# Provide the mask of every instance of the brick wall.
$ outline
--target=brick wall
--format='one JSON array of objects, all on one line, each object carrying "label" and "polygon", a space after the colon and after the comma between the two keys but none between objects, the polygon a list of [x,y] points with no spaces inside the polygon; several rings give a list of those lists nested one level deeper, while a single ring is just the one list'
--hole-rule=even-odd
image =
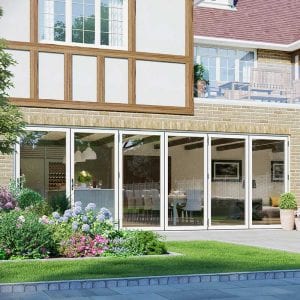
[{"label": "brick wall", "polygon": [[[32,125],[52,125],[84,127],[110,128],[148,129],[153,130],[157,129],[168,130],[207,132],[248,133],[255,134],[274,134],[289,135],[291,144],[290,150],[291,168],[290,174],[291,186],[291,190],[296,193],[299,200],[300,198],[300,110],[293,108],[286,109],[280,108],[247,106],[246,104],[236,105],[206,104],[195,104],[195,116],[184,116],[132,113],[82,111],[54,109],[22,108],[27,122]],[[1,156],[0,161],[1,173],[0,180],[0,184],[7,183],[12,175],[13,163],[12,158]]]},{"label": "brick wall", "polygon": [[0,186],[4,185],[4,186],[8,185],[10,178],[14,177],[13,176],[13,156],[3,155],[0,154]]}]

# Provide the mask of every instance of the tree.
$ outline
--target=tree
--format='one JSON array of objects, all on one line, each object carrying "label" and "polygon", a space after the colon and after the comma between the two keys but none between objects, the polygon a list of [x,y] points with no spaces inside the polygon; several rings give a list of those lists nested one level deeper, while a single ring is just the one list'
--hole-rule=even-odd
[{"label": "tree", "polygon": [[[14,86],[12,81],[13,75],[9,68],[16,64],[16,62],[9,53],[5,52],[5,42],[2,40],[0,40],[0,153],[5,154],[9,154],[13,153],[14,149],[14,145],[18,142],[18,138],[25,135],[25,128],[26,124],[23,119],[22,113],[17,106],[13,105],[9,102],[9,95],[8,93],[10,88]],[[3,14],[3,10],[0,6],[0,18]]]}]

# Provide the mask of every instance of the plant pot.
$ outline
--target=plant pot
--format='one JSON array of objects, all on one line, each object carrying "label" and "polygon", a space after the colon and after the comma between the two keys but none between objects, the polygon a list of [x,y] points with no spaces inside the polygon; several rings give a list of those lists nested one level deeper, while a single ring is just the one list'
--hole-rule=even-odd
[{"label": "plant pot", "polygon": [[197,83],[197,89],[198,97],[203,97],[205,96],[206,86],[206,82],[203,80],[198,80]]},{"label": "plant pot", "polygon": [[295,211],[291,209],[281,209],[280,212],[280,219],[283,231],[284,230],[294,230],[295,222],[295,214],[294,216]]},{"label": "plant pot", "polygon": [[295,218],[295,223],[297,232],[298,231],[300,231],[300,218]]}]

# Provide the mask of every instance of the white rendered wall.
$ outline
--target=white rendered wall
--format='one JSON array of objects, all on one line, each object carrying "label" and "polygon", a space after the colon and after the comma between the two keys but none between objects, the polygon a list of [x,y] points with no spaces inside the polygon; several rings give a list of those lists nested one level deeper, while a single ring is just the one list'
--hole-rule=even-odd
[{"label": "white rendered wall", "polygon": [[105,103],[128,103],[128,59],[122,59],[106,58],[105,61]]},{"label": "white rendered wall", "polygon": [[170,63],[146,61],[136,61],[136,104],[149,105],[173,106],[184,107],[185,105],[185,83],[186,79],[185,76],[185,64]]},{"label": "white rendered wall", "polygon": [[181,55],[185,55],[185,0],[136,0],[136,47],[137,51],[144,52],[170,54]]},{"label": "white rendered wall", "polygon": [[3,10],[3,17],[0,18],[0,37],[8,40],[15,41],[19,41],[30,42],[30,0],[0,0],[0,6]]},{"label": "white rendered wall", "polygon": [[90,56],[80,56],[74,55],[73,58],[73,100],[78,101],[97,102],[97,58]]},{"label": "white rendered wall", "polygon": [[43,53],[39,53],[39,99],[63,100],[64,98],[64,54]]},{"label": "white rendered wall", "polygon": [[10,97],[21,98],[30,98],[30,53],[29,51],[7,50],[8,53],[12,55],[13,59],[18,63],[14,66],[10,67],[10,71],[12,72],[14,76],[12,80],[14,87],[10,88],[8,92],[8,93]]}]

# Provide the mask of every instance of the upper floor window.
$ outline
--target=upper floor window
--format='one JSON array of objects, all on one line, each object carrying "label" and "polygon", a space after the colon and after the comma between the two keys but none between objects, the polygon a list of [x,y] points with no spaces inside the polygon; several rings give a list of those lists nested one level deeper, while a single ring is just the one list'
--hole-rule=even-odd
[{"label": "upper floor window", "polygon": [[195,63],[204,65],[205,71],[205,78],[209,83],[206,96],[213,97],[218,97],[223,96],[224,92],[228,87],[232,88],[232,85],[243,84],[246,86],[250,82],[251,72],[254,66],[254,51],[224,48],[195,46],[195,55],[194,59]]},{"label": "upper floor window", "polygon": [[100,46],[108,46],[118,48],[126,48],[127,9],[127,0],[39,0],[39,31],[40,41],[45,42],[62,42]]},{"label": "upper floor window", "polygon": [[225,9],[234,9],[237,1],[235,0],[199,0],[199,1],[198,5],[204,7],[209,7]]}]

